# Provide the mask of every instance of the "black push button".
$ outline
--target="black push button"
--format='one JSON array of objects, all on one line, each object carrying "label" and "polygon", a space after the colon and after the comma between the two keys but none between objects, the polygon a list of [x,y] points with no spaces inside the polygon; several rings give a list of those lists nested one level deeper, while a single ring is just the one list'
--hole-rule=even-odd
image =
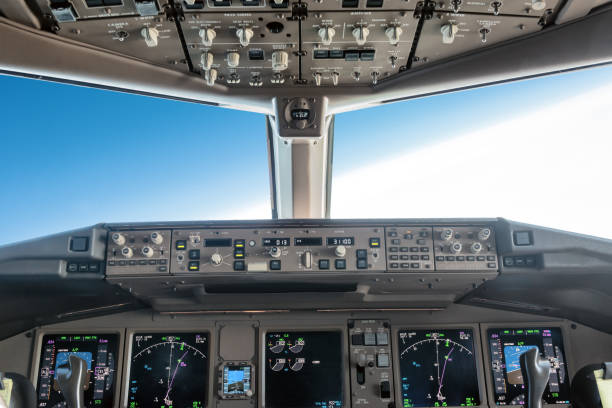
[{"label": "black push button", "polygon": [[380,246],[380,238],[374,237],[376,238],[370,238],[369,241],[369,246],[372,248],[379,248]]},{"label": "black push button", "polygon": [[234,263],[233,267],[235,271],[241,271],[245,270],[245,262],[241,260],[236,260],[238,261],[234,261]]},{"label": "black push button", "polygon": [[330,261],[327,259],[320,259],[319,262],[319,269],[322,270],[328,270],[330,267]]},{"label": "black push button", "polygon": [[74,263],[68,263],[67,266],[67,272],[77,272],[78,270],[78,264]]},{"label": "black push button", "polygon": [[88,250],[88,244],[89,238],[87,237],[74,237],[71,239],[70,246],[70,250],[76,252],[84,252]]},{"label": "black push button", "polygon": [[531,231],[515,231],[514,234],[514,244],[517,246],[529,246],[533,244],[533,240]]},{"label": "black push button", "polygon": [[364,343],[364,338],[362,333],[358,333],[356,334],[352,334],[351,337],[351,344],[357,346],[363,345]]},{"label": "black push button", "polygon": [[188,270],[191,271],[199,271],[200,262],[198,261],[190,261],[188,264]]},{"label": "black push button", "polygon": [[346,269],[346,260],[344,259],[336,259],[335,262],[335,268],[338,269]]},{"label": "black push button", "polygon": [[243,248],[235,248],[234,253],[234,258],[239,259],[243,259],[245,255],[245,252]]},{"label": "black push button", "polygon": [[390,260],[397,260],[399,259],[398,255],[391,255],[389,256]]},{"label": "black push button", "polygon": [[99,272],[99,264],[97,263],[90,263],[89,266],[89,272],[94,273],[95,273]]},{"label": "black push button", "polygon": [[360,269],[366,269],[368,268],[368,264],[367,259],[366,259],[361,258],[357,259],[357,268]]},{"label": "black push button", "polygon": [[186,248],[186,240],[177,240],[175,245],[177,250],[185,250]]},{"label": "black push button", "polygon": [[391,395],[390,385],[389,381],[382,381],[380,384],[380,398],[383,399],[390,399]]},{"label": "black push button", "polygon": [[279,260],[271,260],[269,264],[270,268],[270,270],[281,270],[281,261]]},{"label": "black push button", "polygon": [[80,263],[78,266],[78,271],[81,272],[88,272],[88,264]]},{"label": "black push button", "polygon": [[237,248],[244,248],[245,246],[245,240],[241,239],[238,239],[234,240],[234,247]]},{"label": "black push button", "polygon": [[356,257],[359,258],[367,258],[367,251],[364,249],[358,249],[356,252]]},{"label": "black push button", "polygon": [[200,250],[198,249],[194,249],[190,250],[188,255],[190,260],[199,260],[200,258]]}]

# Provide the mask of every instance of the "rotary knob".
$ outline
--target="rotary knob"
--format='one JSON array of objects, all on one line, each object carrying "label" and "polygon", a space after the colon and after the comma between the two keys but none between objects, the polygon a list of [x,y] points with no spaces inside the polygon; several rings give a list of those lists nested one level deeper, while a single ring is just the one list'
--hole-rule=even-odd
[{"label": "rotary knob", "polygon": [[546,1],[542,0],[532,0],[531,2],[531,6],[533,10],[539,11],[544,9],[546,6]]},{"label": "rotary knob", "polygon": [[361,46],[365,44],[367,40],[367,36],[369,35],[369,29],[365,26],[359,26],[355,28],[354,28],[352,32],[353,35],[357,44],[357,45]]},{"label": "rotary knob", "polygon": [[141,31],[141,35],[145,40],[146,45],[149,47],[156,47],[158,44],[158,39],[159,33],[157,29],[149,27],[144,27]]},{"label": "rotary knob", "polygon": [[458,25],[452,23],[449,23],[442,25],[440,30],[442,35],[442,40],[443,44],[451,44],[454,42],[456,33],[458,32]]},{"label": "rotary knob", "polygon": [[453,236],[453,230],[450,228],[444,228],[440,233],[441,239],[446,241],[450,240]]},{"label": "rotary knob", "polygon": [[126,258],[131,258],[133,255],[133,250],[129,247],[123,247],[121,251],[121,254]]},{"label": "rotary knob", "polygon": [[124,236],[122,234],[118,233],[113,233],[111,236],[111,238],[114,244],[120,246],[125,244],[126,240]]},{"label": "rotary knob", "polygon": [[335,255],[338,257],[344,257],[346,254],[346,247],[342,245],[340,245],[335,248]]},{"label": "rotary knob", "polygon": [[240,43],[243,47],[247,47],[249,45],[250,41],[253,36],[253,31],[251,28],[243,27],[238,29],[237,28],[236,34],[239,39]]},{"label": "rotary knob", "polygon": [[222,256],[218,253],[215,253],[211,255],[211,263],[214,265],[219,265],[221,264],[223,260]]},{"label": "rotary knob", "polygon": [[216,33],[214,29],[210,28],[204,28],[199,31],[199,36],[201,37],[202,43],[204,46],[208,47],[212,46],[214,40],[216,36]]},{"label": "rotary knob", "polygon": [[151,247],[147,246],[144,246],[141,251],[144,256],[149,258],[153,256],[154,255],[154,251]]},{"label": "rotary knob", "polygon": [[318,34],[321,39],[321,43],[326,46],[327,46],[331,45],[333,38],[335,34],[335,29],[329,26],[323,26],[318,30]]},{"label": "rotary knob", "polygon": [[163,242],[163,235],[157,232],[153,232],[152,234],[151,232],[150,238],[151,242],[156,245],[161,245]]},{"label": "rotary knob", "polygon": [[229,67],[234,68],[238,66],[239,65],[240,55],[238,52],[232,51],[233,52],[228,52],[227,57],[227,63]]},{"label": "rotary knob", "polygon": [[449,248],[451,252],[456,254],[461,252],[462,248],[462,244],[460,242],[456,241],[452,243]]},{"label": "rotary knob", "polygon": [[478,233],[478,239],[481,241],[485,241],[489,239],[491,235],[491,230],[488,228],[482,228]]},{"label": "rotary knob", "polygon": [[206,51],[202,53],[201,57],[201,61],[202,69],[206,71],[210,70],[212,66],[214,58],[213,54],[209,51]]},{"label": "rotary knob", "polygon": [[479,242],[473,242],[470,248],[470,252],[476,254],[482,251],[483,248],[481,243]]},{"label": "rotary knob", "polygon": [[288,67],[288,53],[284,51],[276,51],[272,53],[272,69],[275,71],[282,71],[287,69]]},{"label": "rotary knob", "polygon": [[213,86],[215,83],[217,78],[217,74],[218,74],[217,70],[212,68],[206,71],[205,72],[205,76],[206,84],[209,86]]},{"label": "rotary knob", "polygon": [[399,38],[401,35],[403,31],[401,27],[395,26],[390,26],[385,30],[385,34],[388,38],[390,44],[393,45],[397,45],[399,42]]},{"label": "rotary knob", "polygon": [[272,247],[269,251],[269,255],[274,258],[279,258],[281,255],[281,250],[277,247]]}]

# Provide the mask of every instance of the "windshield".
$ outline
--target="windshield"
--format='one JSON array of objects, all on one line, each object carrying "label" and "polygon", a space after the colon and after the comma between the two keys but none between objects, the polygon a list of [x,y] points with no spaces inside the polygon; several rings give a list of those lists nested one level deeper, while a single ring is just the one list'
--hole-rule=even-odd
[{"label": "windshield", "polygon": [[612,229],[610,181],[612,177],[610,114],[612,110],[612,67],[605,67],[435,96],[343,114],[336,116],[331,216],[346,218],[385,217],[395,218],[498,217],[603,237],[612,238]]},{"label": "windshield", "polygon": [[[612,111],[612,68],[606,67],[406,101],[336,116],[331,211],[332,218],[500,217],[598,236],[612,238],[612,220],[608,217],[611,143],[608,112]],[[2,102],[3,125],[0,164],[2,191],[0,201],[1,244],[104,222],[228,219],[270,219],[270,183],[267,158],[265,119],[264,115],[164,99],[5,76],[0,76],[0,88],[6,96]]]}]

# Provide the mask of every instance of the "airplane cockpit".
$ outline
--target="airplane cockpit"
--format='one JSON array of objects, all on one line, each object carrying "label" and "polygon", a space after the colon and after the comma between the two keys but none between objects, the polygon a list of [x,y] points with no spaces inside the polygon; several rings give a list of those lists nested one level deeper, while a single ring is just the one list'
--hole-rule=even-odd
[{"label": "airplane cockpit", "polygon": [[[612,62],[612,3],[604,0],[0,0],[0,84],[5,131],[0,130],[0,278],[0,408],[387,408],[442,407],[612,408],[612,238],[606,225],[610,176],[607,89],[575,101],[566,112],[552,104],[556,94],[533,86],[528,100],[509,93],[461,110],[469,92],[556,77],[558,88],[568,75],[595,75]],[[471,125],[508,116],[508,121],[452,143],[413,125],[421,120],[435,126],[461,119]],[[25,81],[10,88],[7,78],[117,95],[95,105],[94,96],[69,97],[57,90],[26,95]],[[67,229],[35,229],[60,201],[68,199],[97,215],[82,224],[76,209],[60,208]],[[600,228],[568,231],[538,219],[563,220],[570,205],[577,209],[575,219],[601,219]],[[380,170],[359,157],[389,162],[381,152],[412,143],[418,135],[421,145]],[[227,168],[259,160],[267,187],[249,186],[249,165],[230,175]],[[81,134],[73,143],[90,143],[80,160],[58,141],[71,127]],[[245,215],[222,219],[205,210],[211,201],[219,208],[239,205]],[[506,202],[507,214],[473,216],[469,209],[493,208],[493,202]],[[532,126],[510,116],[509,101],[530,111]],[[263,118],[255,125],[215,114],[233,111]],[[74,184],[76,190],[51,189],[39,194],[28,176],[54,186]],[[567,160],[557,145],[566,141],[554,121],[573,132]],[[349,161],[360,174],[337,179],[331,171]],[[551,168],[595,176],[602,184],[554,174]],[[109,122],[118,128],[145,125],[131,136],[104,130]],[[177,212],[175,221],[156,211],[162,199]],[[590,189],[598,191],[600,200],[570,200]],[[405,104],[423,100],[432,102],[414,114]],[[260,213],[254,190],[270,193]],[[397,132],[394,147],[382,148],[388,132]],[[527,218],[513,220],[515,204],[524,207]],[[133,105],[112,102],[121,95],[138,98]],[[37,216],[26,211],[25,201],[38,201]],[[380,108],[405,106],[384,117]],[[98,119],[78,118],[87,109]],[[154,111],[152,103],[173,102]],[[438,95],[455,98],[438,104]],[[46,134],[34,126],[54,127]],[[586,144],[594,156],[580,153]],[[258,141],[246,133],[266,135]],[[595,146],[587,134],[599,135]]]}]

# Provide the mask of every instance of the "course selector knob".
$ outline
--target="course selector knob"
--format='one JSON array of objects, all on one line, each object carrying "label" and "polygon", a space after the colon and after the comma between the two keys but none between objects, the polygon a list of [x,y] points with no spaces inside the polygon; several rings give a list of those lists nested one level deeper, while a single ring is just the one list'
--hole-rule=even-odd
[{"label": "course selector knob", "polygon": [[318,34],[321,39],[321,43],[326,46],[327,46],[331,45],[333,38],[335,34],[335,29],[329,26],[323,26],[318,30]]},{"label": "course selector knob", "polygon": [[111,237],[112,240],[115,245],[119,245],[120,246],[125,244],[126,240],[124,236],[122,234],[118,233],[113,233]]},{"label": "course selector knob", "polygon": [[335,248],[335,255],[339,257],[344,257],[346,254],[346,247],[342,245],[340,245]]},{"label": "course selector knob", "polygon": [[141,34],[145,41],[146,45],[149,47],[156,47],[158,44],[158,39],[159,33],[157,29],[149,27],[145,27],[141,29]]},{"label": "course selector knob", "polygon": [[223,258],[219,253],[215,253],[211,255],[211,263],[214,265],[219,265],[222,263],[223,259]]},{"label": "course selector knob", "polygon": [[240,43],[243,47],[247,47],[249,45],[250,41],[254,34],[252,29],[247,27],[242,27],[238,29],[237,28],[236,34],[239,39]]},{"label": "course selector knob", "polygon": [[210,28],[199,29],[199,36],[201,37],[202,43],[204,46],[208,47],[212,46],[214,40],[216,36],[216,33],[214,29]]},{"label": "course selector knob", "polygon": [[359,46],[361,46],[365,44],[367,40],[367,36],[369,35],[369,29],[365,26],[359,26],[355,28],[354,28],[352,32],[356,42]]},{"label": "course selector knob", "polygon": [[152,234],[151,232],[150,238],[151,242],[155,244],[156,245],[161,245],[163,242],[163,235],[157,232],[153,232]]},{"label": "course selector knob", "polygon": [[274,258],[279,258],[281,255],[281,250],[277,247],[272,247],[269,251],[270,256]]},{"label": "course selector knob", "polygon": [[133,255],[133,250],[129,247],[123,247],[121,251],[121,254],[126,258],[131,258]]},{"label": "course selector knob", "polygon": [[141,251],[144,256],[149,258],[153,256],[154,255],[154,251],[151,247],[147,246],[144,246]]}]

